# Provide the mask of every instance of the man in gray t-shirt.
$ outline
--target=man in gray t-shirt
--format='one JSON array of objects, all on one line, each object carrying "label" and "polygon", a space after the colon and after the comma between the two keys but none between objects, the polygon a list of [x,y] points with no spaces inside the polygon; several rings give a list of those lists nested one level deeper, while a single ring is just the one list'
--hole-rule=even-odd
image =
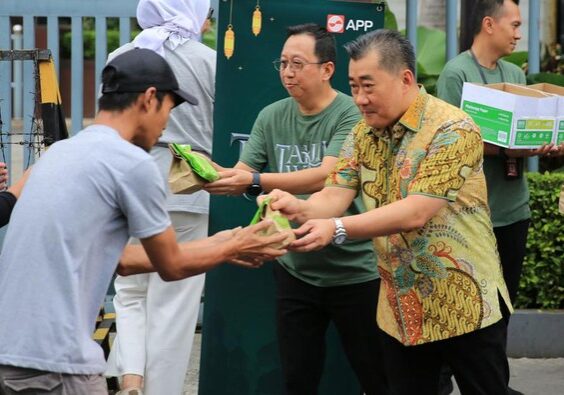
[{"label": "man in gray t-shirt", "polygon": [[131,246],[121,260],[119,270],[125,274],[157,270],[165,280],[174,280],[200,273],[224,261],[256,265],[264,252],[280,255],[279,251],[268,248],[268,244],[285,237],[261,238],[254,233],[268,225],[223,232],[210,238],[178,246],[165,209],[165,193],[156,164],[147,152],[157,140],[165,126],[171,109],[184,101],[197,105],[197,99],[178,88],[178,83],[168,63],[152,50],[135,49],[113,59],[102,72],[102,95],[94,124],[72,138],[54,144],[35,166],[13,212],[0,261],[0,394],[14,392],[71,394],[75,395],[108,393],[101,374],[106,366],[102,351],[91,338],[97,314],[114,271],[129,237],[141,238],[142,246]]}]

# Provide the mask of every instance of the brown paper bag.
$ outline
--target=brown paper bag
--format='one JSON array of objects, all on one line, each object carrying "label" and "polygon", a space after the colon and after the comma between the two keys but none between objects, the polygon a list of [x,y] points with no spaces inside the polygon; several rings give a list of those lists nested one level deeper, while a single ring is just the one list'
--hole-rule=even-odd
[{"label": "brown paper bag", "polygon": [[171,192],[175,194],[190,194],[201,190],[203,185],[208,182],[195,173],[192,169],[181,156],[171,149],[173,157],[169,173],[168,181]]},{"label": "brown paper bag", "polygon": [[287,235],[286,239],[272,245],[273,248],[281,249],[285,248],[296,239],[288,219],[277,210],[272,210],[270,206],[270,197],[262,201],[250,224],[252,225],[268,218],[274,222],[271,225],[258,234],[262,236],[268,236],[280,233],[286,233]]}]

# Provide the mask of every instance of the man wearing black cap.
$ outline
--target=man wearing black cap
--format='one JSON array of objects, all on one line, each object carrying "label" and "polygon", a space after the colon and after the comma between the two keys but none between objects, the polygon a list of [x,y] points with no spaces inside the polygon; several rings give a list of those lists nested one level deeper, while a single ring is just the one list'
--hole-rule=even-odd
[{"label": "man wearing black cap", "polygon": [[178,83],[166,60],[150,50],[135,49],[117,57],[107,65],[102,74],[102,94],[94,124],[72,138],[53,144],[35,166],[13,212],[0,261],[0,394],[28,393],[85,395],[108,394],[101,372],[106,368],[102,350],[91,338],[99,308],[128,238],[135,237],[141,240],[142,246],[129,246],[121,260],[119,270],[124,274],[155,270],[166,280],[174,280],[200,273],[224,261],[251,266],[259,265],[261,259],[283,253],[267,246],[285,237],[261,238],[255,234],[268,224],[218,234],[207,239],[177,245],[164,205],[165,194],[157,167],[147,152],[160,136],[172,108],[181,102],[198,103],[191,95],[178,89]]}]

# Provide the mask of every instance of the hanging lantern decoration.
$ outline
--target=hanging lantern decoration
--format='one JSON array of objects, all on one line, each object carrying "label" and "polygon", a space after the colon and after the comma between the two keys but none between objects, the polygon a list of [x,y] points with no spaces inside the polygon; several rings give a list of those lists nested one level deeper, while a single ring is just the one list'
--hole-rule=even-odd
[{"label": "hanging lantern decoration", "polygon": [[230,4],[229,23],[226,30],[224,38],[224,54],[228,60],[233,56],[235,43],[235,34],[233,30],[232,19],[233,4],[233,0],[230,0]]},{"label": "hanging lantern decoration", "polygon": [[262,14],[260,10],[260,7],[257,0],[257,4],[254,13],[253,11],[252,24],[252,31],[255,36],[257,36],[260,34],[262,25]]},{"label": "hanging lantern decoration", "polygon": [[235,40],[235,34],[233,30],[233,27],[230,23],[225,33],[224,42],[224,53],[227,59],[231,58],[234,52]]}]

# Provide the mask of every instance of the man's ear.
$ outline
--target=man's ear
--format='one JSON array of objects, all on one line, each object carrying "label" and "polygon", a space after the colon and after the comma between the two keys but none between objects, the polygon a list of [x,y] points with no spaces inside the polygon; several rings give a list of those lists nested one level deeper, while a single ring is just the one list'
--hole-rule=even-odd
[{"label": "man's ear", "polygon": [[491,34],[493,30],[494,20],[492,17],[488,16],[486,16],[482,21],[482,30],[490,34]]},{"label": "man's ear", "polygon": [[327,62],[322,65],[323,69],[323,80],[329,81],[334,74],[335,70],[335,65],[334,63],[330,61],[331,62]]},{"label": "man's ear", "polygon": [[141,105],[143,110],[148,111],[151,107],[157,103],[156,92],[157,92],[156,88],[152,87],[150,87],[140,95],[139,100],[141,101]]},{"label": "man's ear", "polygon": [[409,69],[404,69],[401,73],[401,77],[403,85],[407,88],[410,88],[412,84],[416,83],[416,78],[412,71]]}]

